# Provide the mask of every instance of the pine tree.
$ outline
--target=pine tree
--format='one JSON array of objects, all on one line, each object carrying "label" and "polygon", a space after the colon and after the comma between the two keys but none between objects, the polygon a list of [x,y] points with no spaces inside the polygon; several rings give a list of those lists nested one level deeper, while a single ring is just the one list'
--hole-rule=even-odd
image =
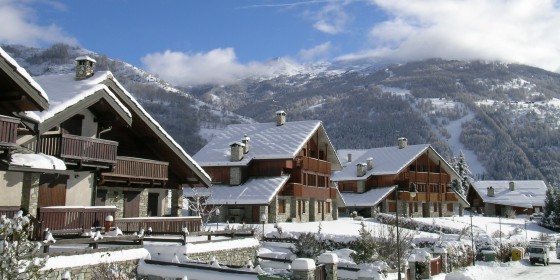
[{"label": "pine tree", "polygon": [[361,224],[361,228],[359,231],[359,235],[351,247],[355,252],[351,253],[350,255],[355,263],[358,264],[365,263],[369,263],[374,261],[374,257],[376,253],[377,246],[373,237],[371,230],[367,229],[363,221]]},{"label": "pine tree", "polygon": [[464,153],[461,151],[457,157],[453,157],[451,161],[452,168],[456,171],[459,176],[459,180],[453,180],[452,184],[452,188],[461,195],[466,196],[467,191],[472,177],[472,174],[465,159]]},{"label": "pine tree", "polygon": [[31,225],[30,220],[28,216],[23,216],[21,211],[12,219],[8,219],[4,214],[0,218],[0,236],[4,236],[4,240],[0,242],[0,279],[40,279],[44,274],[48,274],[49,270],[45,272],[41,271],[46,262],[46,258],[39,258],[38,255],[41,245],[39,242],[33,242],[28,239],[28,235]]}]

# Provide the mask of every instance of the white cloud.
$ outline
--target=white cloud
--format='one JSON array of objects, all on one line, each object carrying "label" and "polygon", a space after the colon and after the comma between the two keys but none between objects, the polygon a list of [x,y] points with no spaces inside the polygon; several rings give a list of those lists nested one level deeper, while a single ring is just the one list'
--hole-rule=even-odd
[{"label": "white cloud", "polygon": [[[72,45],[77,45],[76,39],[66,35],[62,29],[55,25],[44,26],[34,23],[35,15],[35,11],[26,5],[29,1],[0,0],[0,42],[15,44],[21,44],[31,46],[39,46],[43,44],[61,43],[66,43]],[[55,7],[62,8],[57,2],[45,2],[45,4]]]},{"label": "white cloud", "polygon": [[309,49],[306,49],[300,50],[299,55],[304,61],[311,61],[311,60],[325,56],[329,53],[332,48],[332,45],[330,41],[329,41]]},{"label": "white cloud", "polygon": [[371,0],[372,3],[386,12],[389,19],[373,27],[369,34],[372,47],[361,52],[340,57],[340,59],[351,59],[368,57],[381,58],[390,58],[401,61],[422,59],[436,57],[451,59],[484,59],[527,64],[553,71],[560,71],[560,33],[557,29],[560,25],[560,7],[557,0],[496,0],[492,1],[482,0],[465,1],[439,0],[412,1],[408,0]]},{"label": "white cloud", "polygon": [[251,76],[257,76],[261,77],[292,70],[295,64],[287,59],[280,59],[265,63],[252,62],[247,64],[242,64],[237,61],[235,51],[231,48],[218,48],[205,53],[200,53],[192,54],[167,50],[161,53],[154,53],[145,55],[141,60],[147,71],[156,73],[166,80],[173,84],[186,86],[191,85],[197,85],[210,83],[215,84],[227,84]]},{"label": "white cloud", "polygon": [[350,17],[345,11],[344,8],[345,3],[341,2],[328,2],[330,3],[324,6],[313,16],[316,21],[313,26],[316,29],[322,32],[329,34],[337,34],[345,31]]}]

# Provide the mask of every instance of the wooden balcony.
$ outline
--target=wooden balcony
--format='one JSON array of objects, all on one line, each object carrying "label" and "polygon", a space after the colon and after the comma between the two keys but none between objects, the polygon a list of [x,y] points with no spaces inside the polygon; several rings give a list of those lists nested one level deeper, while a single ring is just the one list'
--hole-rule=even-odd
[{"label": "wooden balcony", "polygon": [[330,162],[308,157],[298,156],[294,161],[294,165],[297,167],[302,168],[309,171],[326,174],[330,174],[331,172],[331,164]]},{"label": "wooden balcony", "polygon": [[169,163],[167,162],[145,159],[120,156],[116,156],[116,164],[114,168],[111,172],[106,172],[102,173],[99,185],[108,185],[117,183],[136,184],[144,185],[148,184],[153,186],[158,185],[163,187],[168,179],[168,171]]},{"label": "wooden balcony", "polygon": [[414,198],[411,197],[409,192],[399,192],[399,200],[406,201],[412,201],[412,200],[421,202],[424,201],[441,201],[440,196],[443,194],[435,193],[417,192]]},{"label": "wooden balcony", "polygon": [[407,171],[409,172],[404,172],[400,174],[400,180],[412,182],[428,182],[432,183],[449,182],[449,176],[448,174],[440,173],[433,173],[421,172]]},{"label": "wooden balcony", "polygon": [[299,184],[295,183],[287,184],[280,194],[280,195],[300,197],[308,198],[329,199],[327,198],[336,199],[336,188],[327,188],[306,186]]},{"label": "wooden balcony", "polygon": [[77,206],[73,207],[69,206],[62,206],[60,207],[55,206],[51,207],[40,207],[38,218],[41,228],[40,233],[47,228],[54,233],[59,232],[74,232],[88,231],[92,228],[102,227],[104,225],[105,217],[109,215],[115,216],[117,210],[115,206],[97,206],[87,207]]},{"label": "wooden balcony", "polygon": [[11,117],[0,115],[0,148],[12,147],[16,146],[17,134],[17,128],[19,123],[19,119]]},{"label": "wooden balcony", "polygon": [[116,162],[118,142],[107,140],[67,134],[49,134],[41,136],[39,151],[45,154],[61,158],[68,164],[72,165],[73,164],[80,166],[103,166],[112,167]]}]

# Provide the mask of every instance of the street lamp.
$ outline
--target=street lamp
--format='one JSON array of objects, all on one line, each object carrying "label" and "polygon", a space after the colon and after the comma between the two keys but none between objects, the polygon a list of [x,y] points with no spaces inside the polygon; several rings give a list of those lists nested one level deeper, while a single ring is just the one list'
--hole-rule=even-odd
[{"label": "street lamp", "polygon": [[263,239],[264,241],[265,235],[265,228],[264,230],[266,219],[267,221],[267,217],[266,213],[262,213],[260,217],[262,223],[262,227]]},{"label": "street lamp", "polygon": [[[400,255],[400,242],[399,225],[399,221],[398,216],[399,218],[398,207],[399,198],[398,191],[398,186],[397,186],[395,191],[396,195],[396,221],[397,241],[397,264],[398,280],[401,280],[401,274]],[[417,190],[416,189],[416,185],[413,183],[410,184],[409,193],[411,198],[415,198]]]},{"label": "street lamp", "polygon": [[499,220],[499,229],[500,245],[500,258],[503,263],[503,256],[502,243],[502,239],[501,222],[501,216],[498,216]]},{"label": "street lamp", "polygon": [[474,245],[473,225],[472,221],[473,217],[473,211],[472,207],[470,212],[470,216],[471,238],[471,247],[473,252],[472,261],[473,266],[475,266],[475,261],[476,251]]},{"label": "street lamp", "polygon": [[216,208],[215,215],[216,213],[216,230],[218,230],[218,224],[219,220],[220,210],[219,208]]}]

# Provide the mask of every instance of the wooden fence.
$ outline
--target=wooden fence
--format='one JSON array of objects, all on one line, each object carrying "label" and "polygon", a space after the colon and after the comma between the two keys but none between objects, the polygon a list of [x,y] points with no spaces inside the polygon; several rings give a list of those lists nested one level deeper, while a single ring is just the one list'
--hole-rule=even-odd
[{"label": "wooden fence", "polygon": [[119,227],[123,232],[137,232],[142,229],[147,230],[151,227],[152,233],[164,234],[180,234],[183,232],[183,228],[187,228],[189,232],[198,232],[201,228],[201,217],[197,216],[192,216],[188,217],[179,217],[135,218],[127,218],[115,219],[114,224],[115,227]]},{"label": "wooden fence", "polygon": [[431,276],[439,275],[442,271],[443,265],[442,259],[443,258],[439,257],[430,260]]},{"label": "wooden fence", "polygon": [[104,226],[105,218],[109,215],[114,217],[117,210],[116,206],[95,206],[87,207],[75,206],[71,207],[65,206],[53,206],[51,207],[42,207],[39,209],[38,222],[40,231],[35,234],[42,234],[43,231],[48,228],[53,234],[59,234],[80,232]]}]

